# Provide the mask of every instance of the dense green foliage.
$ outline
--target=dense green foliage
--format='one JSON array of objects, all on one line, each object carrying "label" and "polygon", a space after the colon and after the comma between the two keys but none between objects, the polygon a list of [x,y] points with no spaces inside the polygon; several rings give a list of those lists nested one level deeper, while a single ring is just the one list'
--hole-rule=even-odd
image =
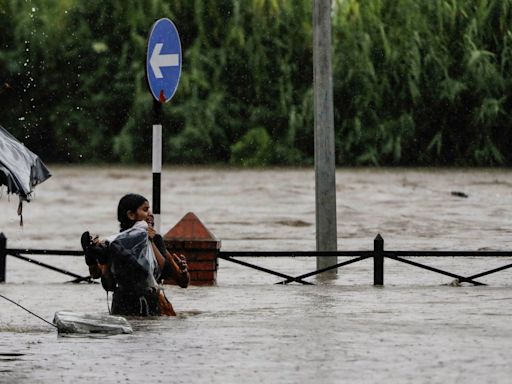
[{"label": "dense green foliage", "polygon": [[[89,0],[0,0],[0,81],[1,123],[47,161],[86,162],[96,161],[149,162],[153,103],[145,81],[146,39],[152,23],[159,17],[170,17],[179,29],[184,53],[181,83],[173,100],[163,107],[164,161],[175,163],[230,163],[250,166],[277,164],[289,165],[312,164],[313,157],[312,24],[313,0]],[[512,133],[512,0],[333,0],[333,68],[337,163],[349,165],[369,164],[392,165],[512,165],[509,137]]]}]

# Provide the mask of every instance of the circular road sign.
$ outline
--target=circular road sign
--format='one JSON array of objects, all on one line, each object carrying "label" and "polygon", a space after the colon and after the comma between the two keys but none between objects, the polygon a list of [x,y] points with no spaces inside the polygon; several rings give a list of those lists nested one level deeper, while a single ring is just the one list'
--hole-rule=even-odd
[{"label": "circular road sign", "polygon": [[174,96],[180,79],[182,59],[181,45],[178,32],[173,22],[167,18],[163,18],[156,21],[153,25],[149,35],[147,47],[146,70],[148,83],[151,93],[156,100],[162,103],[168,102]]}]

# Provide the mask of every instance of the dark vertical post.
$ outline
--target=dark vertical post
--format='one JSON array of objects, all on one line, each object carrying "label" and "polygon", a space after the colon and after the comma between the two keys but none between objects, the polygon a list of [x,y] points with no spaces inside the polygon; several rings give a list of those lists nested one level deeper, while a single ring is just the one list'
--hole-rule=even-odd
[{"label": "dark vertical post", "polygon": [[384,240],[379,233],[374,240],[374,285],[378,285],[380,286],[384,285]]},{"label": "dark vertical post", "polygon": [[4,283],[6,279],[6,255],[7,257],[6,248],[6,244],[7,240],[4,234],[0,232],[0,283]]},{"label": "dark vertical post", "polygon": [[[333,106],[332,70],[331,57],[331,0],[314,0],[313,21],[313,42],[314,128],[315,166],[316,224],[316,241],[317,251],[337,251],[337,246],[336,195],[335,170],[334,119]],[[338,263],[337,256],[317,257],[317,269],[321,269]],[[326,273],[332,276],[337,273],[337,268]]]},{"label": "dark vertical post", "polygon": [[161,177],[162,155],[162,127],[161,123],[162,107],[162,103],[153,99],[154,118],[153,129],[152,160],[152,173],[153,177],[152,194],[152,211],[154,215],[154,226],[157,232],[160,232],[161,216],[160,218],[161,208]]}]

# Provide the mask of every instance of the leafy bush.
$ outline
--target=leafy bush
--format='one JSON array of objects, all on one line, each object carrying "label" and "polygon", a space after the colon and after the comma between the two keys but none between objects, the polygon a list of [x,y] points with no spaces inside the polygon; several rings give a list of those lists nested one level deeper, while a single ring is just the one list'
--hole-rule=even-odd
[{"label": "leafy bush", "polygon": [[236,143],[231,148],[231,156],[230,163],[233,164],[245,166],[257,166],[268,165],[272,157],[272,139],[264,127],[257,127],[251,129]]},{"label": "leafy bush", "polygon": [[[222,0],[211,2],[183,0],[93,0],[85,2],[76,0],[0,0],[0,100],[3,110],[1,123],[47,161],[82,162],[150,162],[151,128],[155,116],[145,78],[146,37],[154,20],[165,15],[174,21],[180,33],[184,55],[181,83],[173,100],[163,107],[164,160],[176,163],[227,163],[247,165],[294,164],[313,164],[312,7],[311,0]],[[512,154],[507,146],[512,128],[512,26],[512,0],[465,1],[461,0],[334,0],[332,13],[335,140],[337,165],[512,165]]]}]

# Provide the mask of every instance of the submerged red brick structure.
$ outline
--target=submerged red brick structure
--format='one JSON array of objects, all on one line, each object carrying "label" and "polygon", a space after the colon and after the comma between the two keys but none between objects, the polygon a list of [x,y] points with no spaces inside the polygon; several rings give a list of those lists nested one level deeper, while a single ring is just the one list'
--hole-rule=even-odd
[{"label": "submerged red brick structure", "polygon": [[[194,213],[189,212],[172,228],[164,235],[164,238],[167,249],[171,252],[181,253],[185,255],[187,261],[191,279],[190,284],[195,285],[214,285],[216,281],[218,263],[217,254],[220,248],[221,243],[205,226]],[[168,284],[173,284],[173,280],[165,281]]]}]

